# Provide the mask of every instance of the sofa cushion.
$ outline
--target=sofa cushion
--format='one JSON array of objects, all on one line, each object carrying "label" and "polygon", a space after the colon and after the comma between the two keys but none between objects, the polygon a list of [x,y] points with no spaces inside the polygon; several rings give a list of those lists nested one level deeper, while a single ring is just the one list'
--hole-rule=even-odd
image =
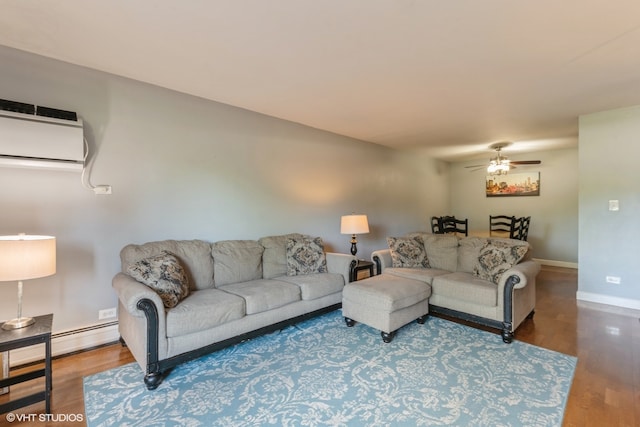
[{"label": "sofa cushion", "polygon": [[339,292],[344,288],[344,278],[341,274],[333,273],[321,273],[319,274],[313,274],[290,276],[283,276],[276,279],[294,284],[300,287],[302,300],[311,300],[319,298]]},{"label": "sofa cushion", "polygon": [[479,257],[481,248],[483,247],[487,240],[487,238],[477,237],[464,237],[459,240],[459,243],[457,269],[454,271],[460,272],[464,272],[473,274]]},{"label": "sofa cushion", "polygon": [[455,235],[439,234],[428,234],[426,233],[421,236],[423,241],[429,264],[432,268],[451,272],[455,272],[457,268],[457,263],[459,242],[459,238]]},{"label": "sofa cushion", "polygon": [[299,301],[301,297],[301,292],[299,287],[293,284],[271,279],[261,279],[228,285],[218,288],[244,298],[247,315],[254,314],[277,308],[296,301]]},{"label": "sofa cushion", "polygon": [[213,265],[213,260],[211,256],[211,244],[200,240],[166,240],[164,241],[149,242],[141,245],[131,244],[124,247],[120,252],[122,272],[126,272],[129,266],[145,258],[160,254],[165,251],[173,254],[177,257],[184,269],[189,280],[191,290],[204,289],[210,288],[214,286],[213,277],[214,270]]},{"label": "sofa cushion", "polygon": [[286,251],[287,267],[287,276],[293,276],[327,272],[327,266],[323,243],[320,237],[313,238],[309,237],[301,237],[299,238],[289,238],[287,241]]},{"label": "sofa cushion", "polygon": [[389,274],[401,277],[424,281],[426,283],[431,284],[434,277],[441,275],[450,273],[450,271],[443,270],[432,268],[424,269],[426,268],[401,268],[389,267],[384,270],[384,274]]},{"label": "sofa cushion", "polygon": [[430,268],[430,266],[424,246],[424,244],[421,237],[417,236],[411,237],[387,237],[387,241],[390,249],[393,267],[415,267]]},{"label": "sofa cushion", "polygon": [[303,235],[298,233],[293,233],[284,235],[263,237],[258,241],[264,248],[262,260],[263,266],[263,278],[268,279],[279,277],[287,274],[287,261],[286,250],[287,240],[290,238],[298,239],[303,237]]},{"label": "sofa cushion", "polygon": [[188,278],[182,266],[176,256],[168,252],[164,251],[159,254],[142,259],[128,266],[126,273],[138,281],[146,285],[156,291],[162,300],[165,307],[170,308],[175,307],[183,299],[189,295],[189,283]]},{"label": "sofa cushion", "polygon": [[497,293],[498,287],[494,283],[481,279],[470,273],[457,272],[435,277],[432,283],[432,294],[463,301],[470,303],[493,307],[497,306]]},{"label": "sofa cushion", "polygon": [[214,280],[217,287],[223,286],[229,284],[254,280],[262,278],[262,254],[265,248],[257,242],[249,240],[230,240],[217,242],[212,245],[212,250],[214,269]]},{"label": "sofa cushion", "polygon": [[514,240],[510,241],[505,241],[494,239],[488,239],[480,250],[477,262],[474,268],[474,274],[482,279],[498,284],[503,273],[522,260],[529,248],[526,242]]},{"label": "sofa cushion", "polygon": [[166,319],[167,337],[174,337],[202,331],[235,320],[242,318],[245,314],[245,302],[243,298],[214,288],[204,290],[194,291],[176,307],[168,310]]}]

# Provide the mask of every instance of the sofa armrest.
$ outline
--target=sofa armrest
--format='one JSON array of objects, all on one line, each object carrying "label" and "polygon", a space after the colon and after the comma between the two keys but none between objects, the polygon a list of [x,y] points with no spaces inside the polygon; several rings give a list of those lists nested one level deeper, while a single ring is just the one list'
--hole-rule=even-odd
[{"label": "sofa armrest", "polygon": [[335,273],[342,274],[344,278],[345,284],[350,283],[351,272],[357,263],[357,258],[353,255],[338,253],[327,252],[326,254],[327,268],[330,273]]},{"label": "sofa armrest", "polygon": [[[513,339],[514,321],[519,322],[519,317],[532,313],[535,306],[535,280],[537,275],[541,268],[539,263],[535,261],[525,261],[516,265],[504,272],[498,284],[498,307],[502,307],[503,313],[503,317],[502,338],[505,343],[510,343]],[[529,286],[527,290],[520,294],[521,298],[514,300],[515,290],[522,289]],[[519,310],[520,314],[516,314]]]},{"label": "sofa armrest", "polygon": [[156,307],[158,313],[164,314],[165,309],[162,301],[159,295],[153,290],[147,286],[137,281],[130,276],[120,272],[113,278],[112,285],[122,305],[132,317],[145,317],[144,313],[138,306],[139,301],[146,299],[151,301]]},{"label": "sofa armrest", "polygon": [[376,275],[381,274],[385,268],[392,267],[392,262],[391,253],[390,249],[380,249],[382,250],[377,250],[372,253],[371,258],[372,262],[376,265]]},{"label": "sofa armrest", "polygon": [[510,276],[516,276],[519,281],[514,287],[514,289],[524,288],[529,282],[534,283],[535,279],[541,268],[540,264],[537,262],[532,260],[528,260],[515,265],[508,270],[504,272],[499,282],[499,294],[501,295],[507,281]]}]

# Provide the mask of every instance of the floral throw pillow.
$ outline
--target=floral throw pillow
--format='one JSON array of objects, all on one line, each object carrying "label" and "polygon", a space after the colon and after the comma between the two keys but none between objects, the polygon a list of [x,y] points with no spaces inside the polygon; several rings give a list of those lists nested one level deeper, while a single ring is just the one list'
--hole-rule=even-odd
[{"label": "floral throw pillow", "polygon": [[302,237],[300,238],[291,238],[287,239],[286,249],[287,267],[287,275],[292,276],[319,273],[327,273],[327,268],[326,259],[323,242],[320,237],[313,238],[309,237]]},{"label": "floral throw pillow", "polygon": [[525,242],[517,243],[506,242],[497,240],[488,240],[480,250],[477,263],[474,268],[474,274],[483,279],[498,284],[504,272],[521,261],[529,249],[529,245]]},{"label": "floral throw pillow", "polygon": [[183,299],[189,295],[189,281],[184,269],[175,255],[164,250],[162,253],[141,260],[133,264],[128,267],[126,273],[138,281],[155,290],[161,298],[166,308],[173,308]]},{"label": "floral throw pillow", "polygon": [[418,236],[414,236],[412,237],[387,237],[387,241],[390,249],[392,261],[392,267],[399,268],[403,267],[412,268],[431,268],[427,256],[423,240]]}]

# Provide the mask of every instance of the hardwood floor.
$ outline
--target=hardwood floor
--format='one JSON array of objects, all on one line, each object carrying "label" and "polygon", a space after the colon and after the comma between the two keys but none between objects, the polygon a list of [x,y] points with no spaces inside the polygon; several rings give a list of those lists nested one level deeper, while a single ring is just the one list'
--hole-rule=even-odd
[{"label": "hardwood floor", "polygon": [[[536,313],[534,319],[525,321],[516,333],[516,339],[578,357],[578,363],[565,414],[564,426],[592,426],[596,427],[627,426],[640,426],[640,313],[591,304],[578,303],[575,298],[577,287],[577,270],[544,266],[538,278]],[[82,377],[132,362],[132,355],[118,343],[100,348],[57,359],[53,362],[54,389],[52,395],[52,414],[84,414]],[[6,422],[6,414],[0,414],[0,426],[62,426],[85,425],[84,422],[71,423],[49,422]],[[44,414],[44,403],[39,403],[15,412],[22,414]],[[13,386],[11,390],[12,398],[30,391],[24,387]],[[0,396],[0,402],[6,401],[6,396]]]},{"label": "hardwood floor", "polygon": [[517,339],[549,349],[576,356],[578,361],[564,419],[564,426],[640,426],[640,315],[638,311],[618,309],[604,305],[577,302],[575,297],[577,288],[577,271],[567,269],[544,267],[538,278],[536,312],[533,322],[527,322],[518,330]]}]

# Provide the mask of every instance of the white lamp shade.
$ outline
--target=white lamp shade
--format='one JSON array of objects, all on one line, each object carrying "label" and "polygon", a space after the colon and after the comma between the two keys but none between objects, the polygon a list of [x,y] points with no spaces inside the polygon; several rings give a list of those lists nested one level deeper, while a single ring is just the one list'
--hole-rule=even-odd
[{"label": "white lamp shade", "polygon": [[0,236],[0,281],[18,281],[32,279],[49,276],[56,273],[56,242],[55,237],[49,236],[25,235],[15,235],[13,236]]},{"label": "white lamp shade", "polygon": [[366,215],[357,215],[346,215],[341,217],[341,234],[364,234],[369,233],[369,229],[367,217]]}]

